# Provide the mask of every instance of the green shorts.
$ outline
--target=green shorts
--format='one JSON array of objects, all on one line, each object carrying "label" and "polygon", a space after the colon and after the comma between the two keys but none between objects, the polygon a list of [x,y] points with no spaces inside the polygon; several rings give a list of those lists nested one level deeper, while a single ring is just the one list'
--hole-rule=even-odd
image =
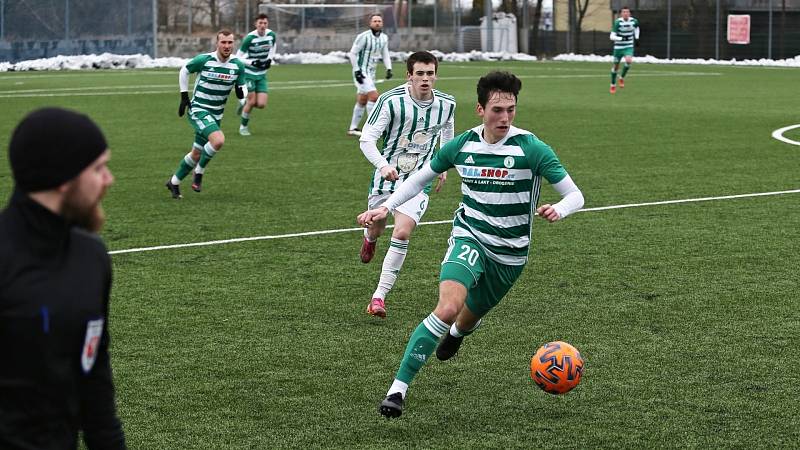
[{"label": "green shorts", "polygon": [[626,56],[634,57],[634,48],[632,47],[622,49],[614,49],[613,54],[613,58],[614,64],[617,64]]},{"label": "green shorts", "polygon": [[220,127],[221,121],[217,121],[211,113],[206,111],[199,111],[201,112],[187,114],[187,118],[191,125],[195,131],[195,135],[194,142],[196,147],[202,148],[208,141],[208,136],[215,131],[220,131]]},{"label": "green shorts", "polygon": [[472,313],[479,317],[483,316],[490,310],[497,305],[511,288],[524,269],[524,265],[514,266],[501,264],[487,257],[484,250],[474,239],[459,237],[451,237],[449,241],[449,247],[442,264],[440,275],[440,281],[450,280],[458,282],[465,286],[468,291],[466,305]]},{"label": "green shorts", "polygon": [[248,92],[264,93],[268,93],[268,82],[266,74],[259,76],[252,76],[246,75],[245,79]]}]

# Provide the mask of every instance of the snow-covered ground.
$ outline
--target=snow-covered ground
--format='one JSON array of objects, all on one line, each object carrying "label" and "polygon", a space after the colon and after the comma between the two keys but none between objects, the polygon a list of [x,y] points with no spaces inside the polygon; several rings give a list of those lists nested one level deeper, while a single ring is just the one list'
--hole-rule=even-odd
[{"label": "snow-covered ground", "polygon": [[[106,53],[99,55],[58,56],[51,58],[23,61],[16,63],[0,62],[0,72],[15,71],[105,69],[156,68],[176,68],[184,65],[187,59],[174,57],[158,58],[154,59],[147,55],[117,55]],[[659,59],[648,55],[636,57],[636,63],[671,64],[731,65],[794,67],[800,67],[800,55],[793,58],[778,60],[761,59],[757,60],[668,59]],[[441,60],[451,62],[512,60],[519,61],[536,61],[537,57],[526,54],[492,53],[474,51],[467,53],[446,53],[432,51]],[[274,58],[278,64],[317,64],[344,63],[348,61],[346,53],[341,50],[325,54],[306,52],[290,54],[279,54]],[[552,58],[557,61],[612,62],[611,55],[585,55],[563,54]],[[411,52],[391,52],[391,58],[396,61],[404,61]]]}]

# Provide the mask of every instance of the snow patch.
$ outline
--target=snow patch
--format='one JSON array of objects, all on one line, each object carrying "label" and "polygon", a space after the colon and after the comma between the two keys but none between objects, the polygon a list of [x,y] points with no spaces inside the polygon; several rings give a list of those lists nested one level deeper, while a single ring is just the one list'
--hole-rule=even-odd
[{"label": "snow patch", "polygon": [[[99,55],[60,56],[49,58],[23,61],[16,63],[0,62],[0,72],[17,71],[34,71],[67,70],[156,68],[179,68],[189,60],[176,57],[152,58],[148,55],[137,54],[133,55],[119,55],[104,53]],[[751,66],[800,67],[800,56],[781,60],[760,59],[754,60],[672,59],[661,59],[648,55],[635,57],[635,63]],[[468,53],[444,53],[434,49],[433,54],[443,62],[493,61],[538,61],[535,56],[518,53],[472,51]],[[307,52],[275,55],[275,62],[279,64],[327,64],[348,63],[347,53],[343,51],[335,51],[326,54]],[[556,61],[612,62],[611,55],[589,55],[561,54],[552,59]],[[390,52],[392,61],[403,62],[412,52]]]}]

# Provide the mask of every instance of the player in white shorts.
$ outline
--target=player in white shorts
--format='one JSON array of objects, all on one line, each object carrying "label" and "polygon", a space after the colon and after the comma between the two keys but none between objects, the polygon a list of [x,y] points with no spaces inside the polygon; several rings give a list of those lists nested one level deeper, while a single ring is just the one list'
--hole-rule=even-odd
[{"label": "player in white shorts", "polygon": [[[361,151],[375,167],[370,187],[368,205],[370,209],[378,208],[410,176],[415,173],[429,161],[440,138],[442,146],[453,138],[454,126],[455,99],[449,95],[433,89],[436,79],[438,64],[436,57],[428,52],[417,52],[410,55],[406,63],[408,82],[386,92],[379,97],[373,112],[369,115],[360,140]],[[369,314],[382,318],[386,316],[385,298],[393,286],[405,259],[410,236],[427,209],[429,186],[421,192],[394,210],[394,227],[388,250],[384,259],[378,285],[367,308]],[[386,219],[371,224],[365,230],[360,256],[362,262],[367,263],[374,257],[378,237],[384,232]],[[446,179],[446,173],[442,173],[436,188],[437,192]],[[382,137],[383,141],[379,151],[377,143]]]},{"label": "player in white shorts", "polygon": [[392,69],[388,46],[388,36],[382,32],[383,24],[383,17],[378,13],[373,13],[369,18],[369,30],[360,33],[356,38],[348,55],[353,69],[353,80],[357,90],[356,101],[347,135],[360,136],[361,132],[359,125],[366,109],[367,117],[371,113],[379,94],[375,85],[377,62],[382,57],[386,70],[386,79],[392,79]]}]

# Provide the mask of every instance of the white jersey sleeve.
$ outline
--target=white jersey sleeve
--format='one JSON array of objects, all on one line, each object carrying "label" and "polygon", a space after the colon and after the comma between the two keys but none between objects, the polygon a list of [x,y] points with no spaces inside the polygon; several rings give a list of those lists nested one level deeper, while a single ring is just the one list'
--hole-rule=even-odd
[{"label": "white jersey sleeve", "polygon": [[252,65],[253,60],[249,58],[248,57],[248,53],[241,50],[237,50],[235,57],[240,60],[247,65]]},{"label": "white jersey sleeve", "polygon": [[185,65],[180,68],[179,74],[179,84],[180,92],[188,92],[189,88],[189,73],[188,69]]},{"label": "white jersey sleeve", "polygon": [[355,71],[359,70],[357,54],[363,49],[365,39],[362,39],[362,35],[358,35],[354,41],[349,53],[348,52],[348,57],[351,63],[354,72]]},{"label": "white jersey sleeve", "polygon": [[390,196],[382,206],[386,207],[390,212],[394,211],[397,207],[403,204],[412,198],[424,189],[432,180],[436,178],[439,174],[431,168],[430,163],[426,163],[420,170],[412,175],[402,183],[400,187]]},{"label": "white jersey sleeve", "polygon": [[389,115],[388,108],[382,106],[378,111],[373,111],[372,115],[377,114],[376,120],[372,123],[368,120],[364,127],[360,140],[360,147],[368,161],[372,164],[379,170],[389,164],[387,160],[383,157],[377,147],[377,141],[382,135],[389,122]]},{"label": "white jersey sleeve", "polygon": [[391,70],[392,66],[391,59],[388,46],[388,35],[387,38],[386,44],[383,49],[383,60],[385,67],[387,70]]},{"label": "white jersey sleeve", "polygon": [[561,219],[579,210],[584,205],[584,198],[582,193],[568,174],[562,180],[552,185],[552,187],[561,195],[562,199],[557,203],[553,205],[553,207]]}]

